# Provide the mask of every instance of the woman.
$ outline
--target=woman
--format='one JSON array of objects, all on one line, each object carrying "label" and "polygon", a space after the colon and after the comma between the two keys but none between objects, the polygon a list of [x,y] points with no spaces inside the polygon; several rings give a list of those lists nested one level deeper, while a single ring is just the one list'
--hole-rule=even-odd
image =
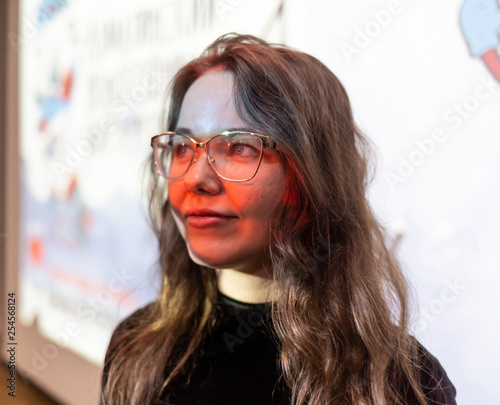
[{"label": "woman", "polygon": [[407,284],[393,255],[386,247],[383,233],[366,200],[368,142],[354,125],[348,97],[338,79],[317,58],[249,36],[225,35],[209,46],[202,56],[183,67],[173,79],[166,133],[153,137],[154,160],[150,212],[158,240],[163,278],[161,298],[127,318],[115,331],[107,353],[103,379],[103,402],[113,404],[328,404],[455,404],[455,390],[439,363],[408,333]]}]

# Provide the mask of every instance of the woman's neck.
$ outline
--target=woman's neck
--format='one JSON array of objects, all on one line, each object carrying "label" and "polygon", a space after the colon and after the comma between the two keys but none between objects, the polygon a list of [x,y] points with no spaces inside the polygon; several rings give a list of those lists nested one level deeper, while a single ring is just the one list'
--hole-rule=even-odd
[{"label": "woman's neck", "polygon": [[262,303],[272,301],[274,298],[274,292],[272,279],[259,275],[245,273],[241,271],[230,269],[216,269],[218,287],[219,291],[229,297],[242,302],[251,303]]}]

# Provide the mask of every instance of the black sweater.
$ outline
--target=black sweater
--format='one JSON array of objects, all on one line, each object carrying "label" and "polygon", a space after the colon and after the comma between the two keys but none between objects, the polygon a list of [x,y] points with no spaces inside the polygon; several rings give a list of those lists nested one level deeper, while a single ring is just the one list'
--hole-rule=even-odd
[{"label": "black sweater", "polygon": [[[227,405],[284,405],[290,403],[290,391],[279,377],[278,364],[279,347],[273,335],[269,307],[265,304],[251,304],[240,302],[219,293],[219,304],[217,320],[213,332],[206,340],[198,352],[194,368],[189,379],[181,377],[176,379],[172,387],[162,395],[159,404],[180,405],[208,404]],[[455,404],[455,389],[438,360],[419,344],[419,356],[422,363],[421,382],[430,404]],[[113,334],[112,341],[125,329],[132,327],[136,320],[140,318],[144,309],[137,311],[120,324]],[[103,382],[107,379],[108,362],[114,354],[108,349],[103,375]],[[417,403],[411,394],[406,394],[408,404]],[[146,364],[143,369],[147,372]]]}]

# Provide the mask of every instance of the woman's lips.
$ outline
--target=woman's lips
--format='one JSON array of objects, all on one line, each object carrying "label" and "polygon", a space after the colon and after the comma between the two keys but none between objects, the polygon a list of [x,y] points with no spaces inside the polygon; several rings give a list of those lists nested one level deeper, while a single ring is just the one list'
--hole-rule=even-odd
[{"label": "woman's lips", "polygon": [[186,212],[186,216],[187,224],[192,227],[201,228],[213,227],[227,224],[229,222],[237,218],[236,216],[224,215],[214,211],[210,210],[191,210]]},{"label": "woman's lips", "polygon": [[187,216],[187,224],[192,227],[201,228],[212,227],[226,224],[230,221],[236,219],[236,217],[216,216],[195,216],[189,215],[191,216]]}]

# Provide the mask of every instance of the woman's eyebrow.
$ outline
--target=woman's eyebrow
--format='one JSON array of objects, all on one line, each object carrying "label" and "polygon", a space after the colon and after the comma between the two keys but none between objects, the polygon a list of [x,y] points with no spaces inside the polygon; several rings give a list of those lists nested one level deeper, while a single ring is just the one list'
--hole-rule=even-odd
[{"label": "woman's eyebrow", "polygon": [[191,135],[192,133],[190,129],[182,127],[177,127],[179,128],[175,128],[174,132],[187,135]]},{"label": "woman's eyebrow", "polygon": [[228,131],[234,131],[251,132],[256,132],[255,129],[248,127],[237,127],[235,128],[229,128],[225,130]]},{"label": "woman's eyebrow", "polygon": [[[252,132],[257,132],[253,129],[248,127],[237,127],[233,128],[228,128],[218,132],[209,133],[214,135],[227,131],[231,131]],[[178,127],[173,131],[175,132],[186,135],[192,135],[192,131],[188,128],[182,127]]]}]

